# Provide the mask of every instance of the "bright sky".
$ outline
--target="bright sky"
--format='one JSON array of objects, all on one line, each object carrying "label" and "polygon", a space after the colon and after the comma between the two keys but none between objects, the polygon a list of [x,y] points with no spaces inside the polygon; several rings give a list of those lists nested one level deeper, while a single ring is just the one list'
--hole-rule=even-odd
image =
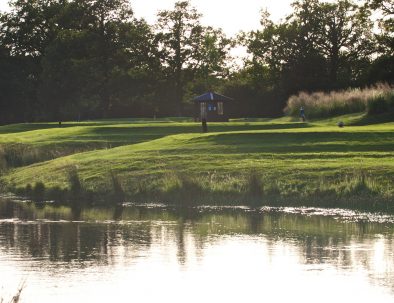
[{"label": "bright sky", "polygon": [[[259,27],[260,15],[260,10],[266,7],[271,14],[272,18],[276,21],[283,17],[291,11],[290,4],[293,0],[243,0],[239,1],[223,0],[191,0],[192,5],[197,8],[198,11],[203,14],[202,22],[206,25],[210,25],[216,28],[222,28],[227,35],[231,36],[236,34],[240,31],[250,31]],[[165,9],[172,9],[176,0],[130,0],[136,16],[145,18],[150,24],[155,23],[157,11]],[[8,0],[0,0],[0,9],[4,11],[7,7]]]},{"label": "bright sky", "polygon": [[[293,0],[243,0],[239,1],[223,0],[191,0],[192,5],[197,8],[198,11],[203,14],[202,22],[206,25],[211,25],[217,28],[222,28],[226,34],[231,36],[237,34],[240,30],[247,31],[258,28],[260,24],[260,9],[267,8],[274,20],[278,20],[290,12],[290,4]],[[137,17],[144,17],[150,23],[154,23],[156,19],[156,14],[158,10],[167,9],[172,9],[176,0],[132,0],[132,5]]]}]

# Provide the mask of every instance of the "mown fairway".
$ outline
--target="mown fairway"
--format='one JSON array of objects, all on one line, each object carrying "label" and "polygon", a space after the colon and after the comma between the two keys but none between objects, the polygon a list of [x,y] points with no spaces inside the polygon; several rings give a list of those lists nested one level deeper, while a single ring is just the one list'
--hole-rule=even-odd
[{"label": "mown fairway", "polygon": [[[210,133],[201,135],[199,123],[162,121],[156,122],[132,121],[112,121],[77,124],[69,124],[59,128],[55,125],[21,125],[0,127],[0,139],[5,157],[13,158],[5,152],[18,152],[15,146],[23,146],[23,150],[14,164],[10,163],[3,173],[2,181],[8,189],[17,190],[41,181],[47,188],[69,188],[69,169],[76,170],[83,185],[88,191],[103,194],[113,191],[113,175],[130,200],[134,197],[179,198],[179,192],[193,194],[196,200],[205,196],[211,201],[226,200],[219,203],[241,201],[247,193],[271,198],[275,196],[299,198],[326,196],[335,197],[378,197],[389,201],[393,196],[394,164],[394,123],[389,123],[339,128],[331,121],[323,121],[306,124],[282,120],[260,122],[211,123],[209,127]],[[33,150],[35,154],[23,160],[23,156]],[[46,162],[47,158],[57,158]]]}]

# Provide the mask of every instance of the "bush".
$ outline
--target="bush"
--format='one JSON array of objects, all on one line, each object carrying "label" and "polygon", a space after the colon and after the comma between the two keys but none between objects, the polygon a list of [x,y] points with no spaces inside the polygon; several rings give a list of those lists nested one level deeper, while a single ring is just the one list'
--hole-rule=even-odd
[{"label": "bush", "polygon": [[111,196],[112,202],[119,204],[118,203],[124,202],[125,198],[125,194],[121,183],[118,177],[111,171],[111,178],[113,190],[112,197]]},{"label": "bush", "polygon": [[84,193],[84,189],[81,182],[76,168],[75,167],[71,167],[68,172],[68,175],[70,200],[74,202],[79,202],[79,200],[83,199]]},{"label": "bush", "polygon": [[63,189],[57,186],[56,187],[48,189],[47,194],[48,199],[52,200],[59,203],[64,203],[66,200],[66,190]]}]

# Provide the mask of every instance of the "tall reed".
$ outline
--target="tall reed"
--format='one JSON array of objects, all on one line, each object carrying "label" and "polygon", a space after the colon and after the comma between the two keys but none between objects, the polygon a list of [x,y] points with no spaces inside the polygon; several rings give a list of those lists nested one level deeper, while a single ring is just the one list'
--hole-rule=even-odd
[{"label": "tall reed", "polygon": [[322,92],[317,92],[311,93],[301,92],[297,95],[294,95],[290,97],[284,110],[287,115],[294,116],[298,116],[300,113],[300,108],[304,107],[307,118],[323,118],[341,115],[361,112],[365,112],[369,114],[378,114],[390,111],[394,111],[394,87],[387,84],[378,84],[369,88],[359,89],[351,89],[339,91],[333,91],[328,93]]}]

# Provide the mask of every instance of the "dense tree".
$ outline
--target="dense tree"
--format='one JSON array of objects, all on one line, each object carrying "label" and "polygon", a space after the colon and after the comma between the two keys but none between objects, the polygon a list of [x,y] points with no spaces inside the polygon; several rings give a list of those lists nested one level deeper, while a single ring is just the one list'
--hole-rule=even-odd
[{"label": "dense tree", "polygon": [[6,63],[7,67],[2,73],[7,73],[8,78],[3,84],[8,83],[6,86],[13,89],[13,93],[6,98],[7,106],[14,109],[14,116],[18,112],[21,120],[26,121],[38,119],[42,116],[40,110],[38,97],[37,93],[40,81],[41,73],[41,60],[46,48],[56,34],[58,24],[55,21],[56,14],[60,11],[63,4],[61,0],[34,0],[30,1],[24,0],[15,0],[10,2],[12,10],[8,13],[1,16],[0,23],[0,35],[1,43],[10,56]]},{"label": "dense tree", "polygon": [[152,74],[147,72],[154,64],[154,58],[155,48],[153,44],[154,36],[149,26],[143,21],[134,19],[127,1],[78,1],[69,3],[67,11],[77,14],[80,18],[81,22],[67,18],[70,22],[70,27],[61,31],[48,49],[43,61],[43,79],[41,95],[48,102],[55,100],[54,108],[56,116],[71,110],[74,116],[95,116],[100,112],[100,116],[106,117],[122,103],[131,103],[133,98],[140,94],[146,87],[140,83],[150,78]]},{"label": "dense tree", "polygon": [[360,0],[363,9],[350,0],[323,1],[313,0],[298,0],[293,3],[293,12],[280,22],[273,23],[266,12],[262,12],[261,29],[242,34],[239,42],[248,48],[249,56],[242,67],[230,69],[231,59],[229,51],[235,45],[221,30],[200,24],[201,14],[186,1],[177,2],[172,10],[159,11],[157,24],[151,25],[135,18],[130,0],[11,0],[11,11],[0,14],[0,123],[28,121],[107,117],[193,114],[189,100],[194,96],[208,90],[218,90],[237,99],[232,105],[233,116],[280,115],[288,97],[303,90],[312,91],[370,85],[379,82],[394,82],[394,3],[387,0]]},{"label": "dense tree", "polygon": [[[261,23],[266,26],[260,31],[252,32],[248,42],[248,47],[250,52],[256,60],[260,60],[270,66],[275,71],[292,68],[291,73],[297,73],[299,77],[303,77],[302,82],[305,87],[314,88],[313,79],[321,83],[326,79],[331,82],[331,87],[336,87],[341,68],[348,67],[347,62],[351,62],[353,67],[355,62],[361,59],[368,58],[374,51],[372,35],[372,25],[367,14],[354,4],[347,0],[343,0],[333,3],[323,3],[316,0],[304,0],[293,2],[294,12],[282,23],[277,25],[264,19]],[[304,70],[292,69],[297,66],[302,66]],[[326,69],[326,76],[320,73]]]},{"label": "dense tree", "polygon": [[67,119],[75,119],[81,116],[89,116],[90,113],[98,110],[100,105],[99,84],[102,80],[98,71],[98,61],[95,55],[95,37],[88,31],[63,30],[58,35],[51,45],[46,50],[46,54],[42,61],[42,67],[43,69],[39,91],[39,96],[42,104],[46,105],[47,115],[52,119],[60,120]]},{"label": "dense tree", "polygon": [[104,118],[106,117],[112,105],[111,95],[112,95],[110,84],[111,76],[111,71],[115,68],[117,57],[125,48],[123,44],[125,40],[123,27],[127,26],[132,21],[133,13],[128,0],[86,0],[89,24],[90,31],[95,34],[95,42],[97,45],[95,48],[97,59],[99,66],[97,70],[98,74],[99,94],[101,102],[101,106]]},{"label": "dense tree", "polygon": [[10,0],[11,13],[3,14],[1,21],[2,25],[1,30],[2,38],[2,43],[8,47],[13,54],[34,57],[39,57],[43,55],[46,48],[56,35],[58,25],[56,21],[56,17],[61,10],[64,3],[62,0]]}]

